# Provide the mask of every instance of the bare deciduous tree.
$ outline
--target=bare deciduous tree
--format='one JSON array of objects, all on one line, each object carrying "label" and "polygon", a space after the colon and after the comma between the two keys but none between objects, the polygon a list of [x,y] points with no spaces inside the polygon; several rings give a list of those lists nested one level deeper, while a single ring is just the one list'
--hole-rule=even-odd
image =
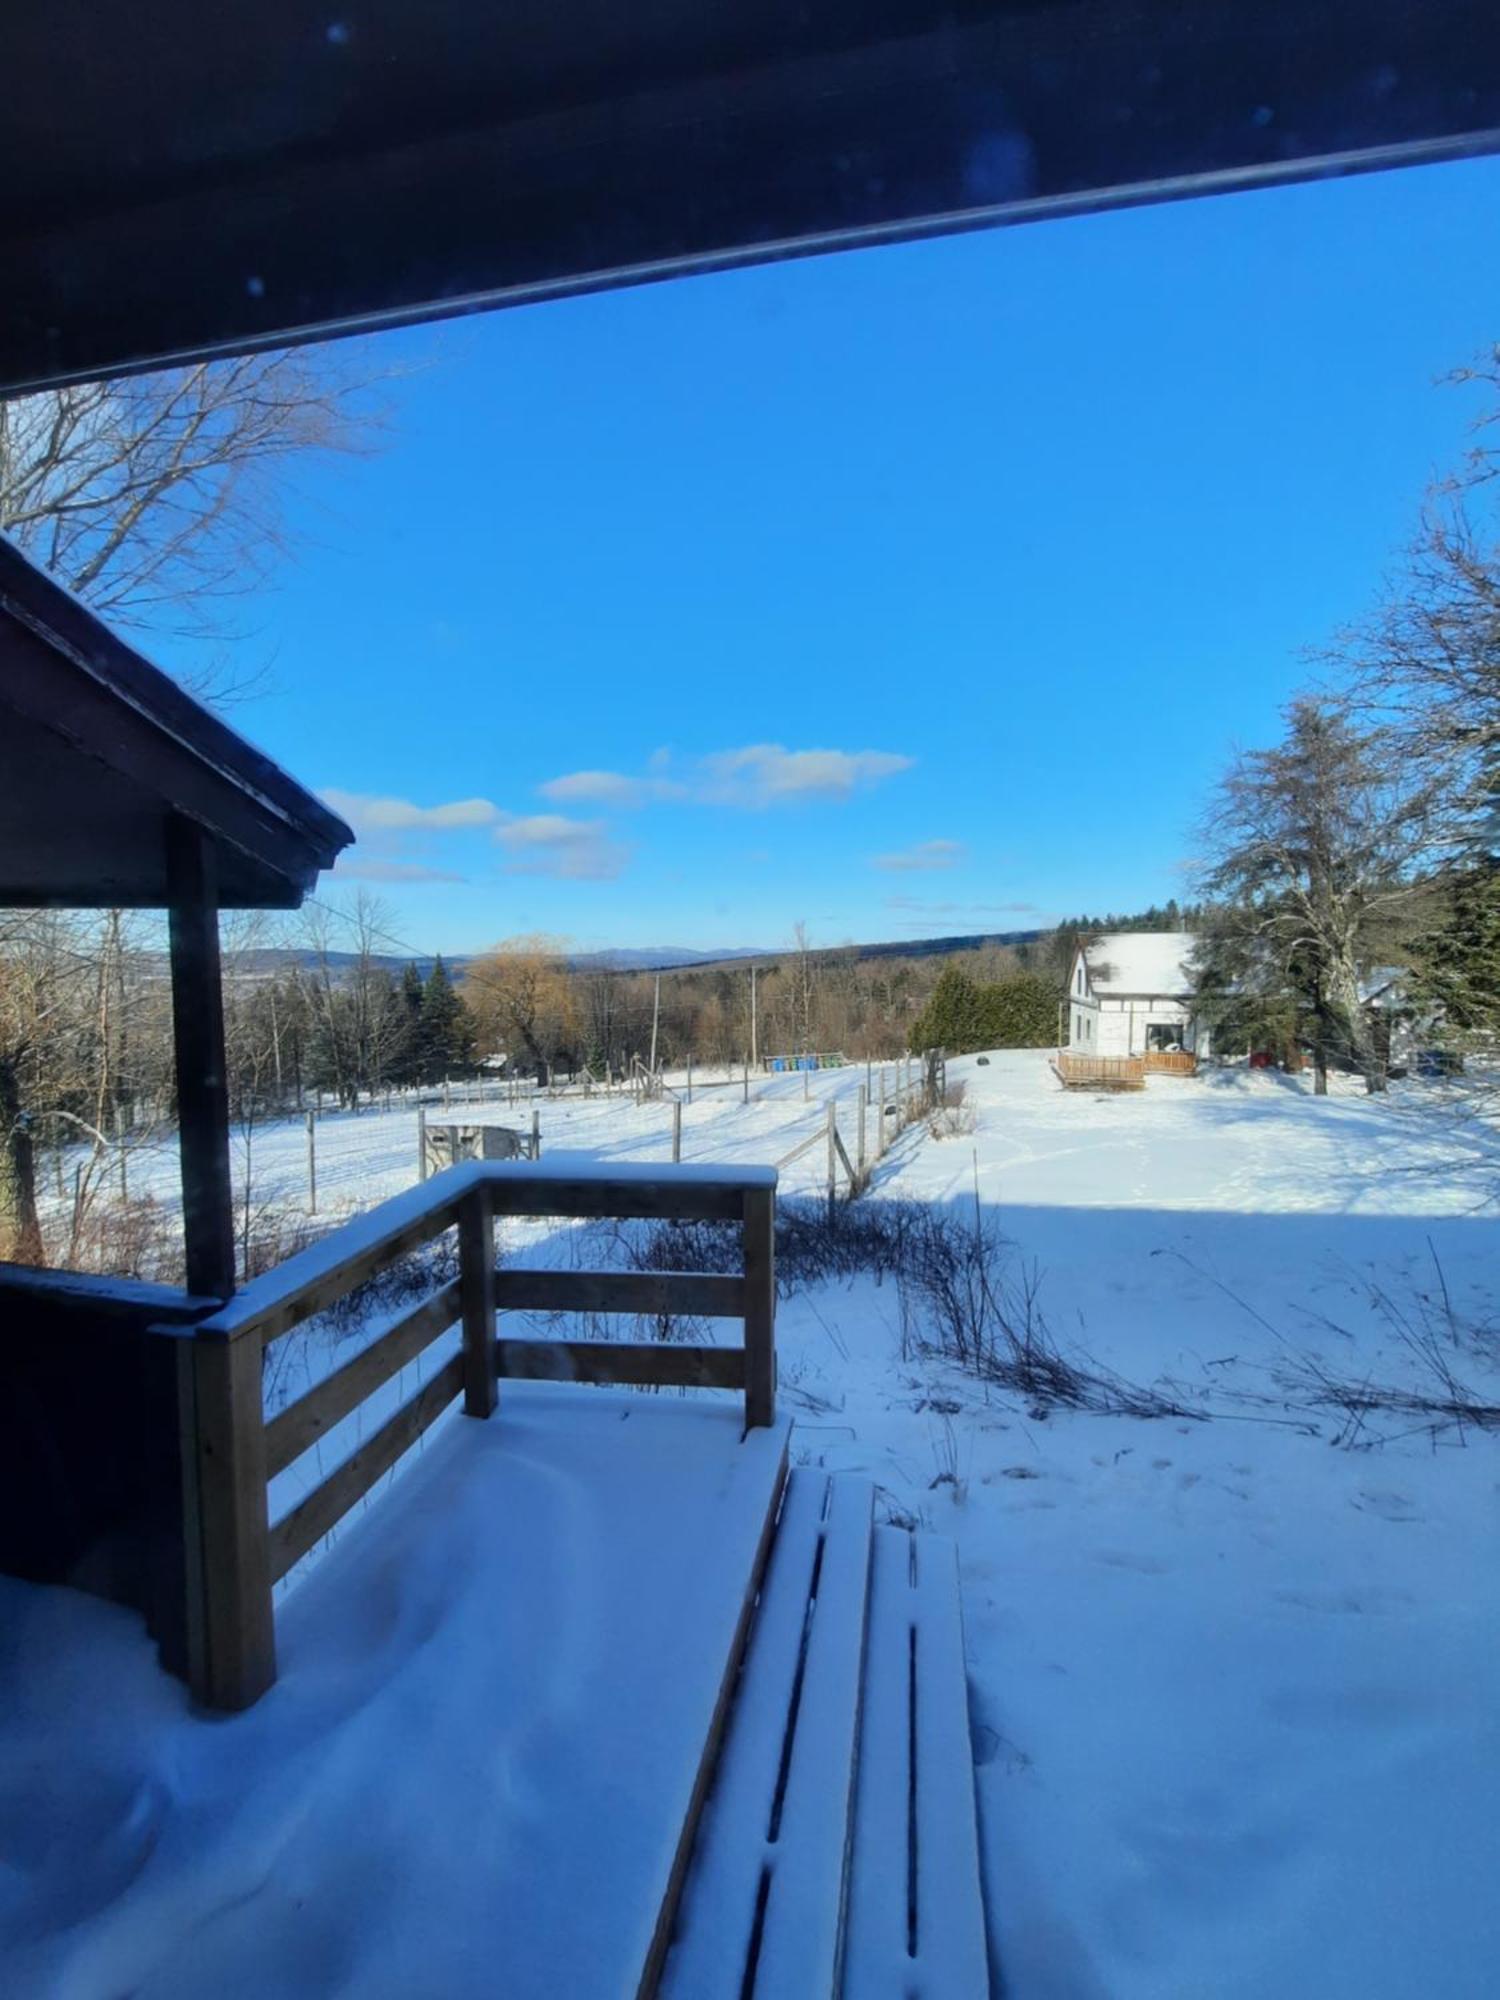
[{"label": "bare deciduous tree", "polygon": [[1329,663],[1349,682],[1365,723],[1390,735],[1410,769],[1422,771],[1432,799],[1435,841],[1441,857],[1464,866],[1489,863],[1500,850],[1500,534],[1494,482],[1500,477],[1500,450],[1491,439],[1500,422],[1500,351],[1498,347],[1484,363],[1457,372],[1450,380],[1486,388],[1489,401],[1474,426],[1475,441],[1457,472],[1434,483],[1425,500],[1419,532],[1383,601],[1371,616],[1345,632]]},{"label": "bare deciduous tree", "polygon": [[0,402],[0,528],[47,570],[115,623],[222,636],[231,625],[226,602],[258,588],[291,545],[287,503],[295,477],[312,459],[367,450],[382,420],[372,389],[374,374],[350,362],[348,350],[301,349],[200,364],[124,381],[78,385]]}]

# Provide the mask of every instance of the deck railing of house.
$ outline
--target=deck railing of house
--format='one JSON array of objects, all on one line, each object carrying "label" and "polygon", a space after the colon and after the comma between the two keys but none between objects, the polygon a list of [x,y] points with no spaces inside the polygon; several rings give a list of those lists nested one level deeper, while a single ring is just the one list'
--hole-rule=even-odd
[{"label": "deck railing of house", "polygon": [[[774,1169],[615,1167],[597,1174],[563,1164],[476,1163],[450,1169],[348,1223],[253,1283],[179,1342],[179,1386],[185,1436],[189,1665],[194,1693],[214,1708],[244,1708],[275,1680],[273,1588],[461,1394],[466,1415],[487,1419],[496,1408],[500,1377],[724,1389],[743,1392],[747,1428],[774,1421]],[[715,1220],[739,1224],[742,1274],[496,1269],[495,1216]],[[268,1422],[263,1411],[263,1358],[270,1344],[450,1228],[457,1231],[459,1275]],[[462,1326],[462,1346],[421,1388],[277,1522],[269,1522],[268,1484],[456,1323]],[[740,1318],[744,1331],[741,1347],[497,1338],[498,1309]]]},{"label": "deck railing of house", "polygon": [[1108,1057],[1083,1055],[1067,1050],[1058,1050],[1053,1060],[1060,1081],[1068,1088],[1099,1087],[1117,1089],[1137,1089],[1145,1087],[1145,1059],[1139,1055],[1127,1057]]},{"label": "deck railing of house", "polygon": [[1147,1050],[1144,1055],[1145,1074],[1164,1074],[1194,1077],[1197,1071],[1197,1057],[1190,1052],[1178,1050]]}]

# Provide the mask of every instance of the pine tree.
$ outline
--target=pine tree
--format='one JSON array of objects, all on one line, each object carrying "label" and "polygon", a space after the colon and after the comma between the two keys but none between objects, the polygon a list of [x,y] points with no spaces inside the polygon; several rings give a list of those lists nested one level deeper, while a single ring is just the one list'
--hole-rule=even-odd
[{"label": "pine tree", "polygon": [[1403,933],[1409,935],[1419,887],[1415,870],[1424,853],[1428,830],[1423,799],[1373,734],[1360,732],[1329,704],[1300,699],[1289,706],[1284,743],[1238,759],[1221,785],[1211,825],[1217,854],[1206,884],[1218,902],[1206,926],[1197,1002],[1201,1018],[1221,1023],[1257,1010],[1284,1017],[1289,1007],[1314,1050],[1318,1092],[1325,1091],[1329,1062],[1342,1058],[1362,1070],[1371,1091],[1384,1088],[1384,1071],[1360,994],[1361,975],[1370,965],[1398,962]]},{"label": "pine tree", "polygon": [[1415,941],[1412,953],[1416,992],[1421,998],[1441,1008],[1446,1023],[1461,1030],[1500,1028],[1500,869],[1490,867],[1472,870],[1455,881],[1444,900],[1438,921]]},{"label": "pine tree", "polygon": [[437,956],[422,991],[419,1037],[419,1066],[422,1081],[433,1082],[468,1067],[473,1060],[473,1025],[467,1007],[453,987],[441,955]]},{"label": "pine tree", "polygon": [[414,962],[408,962],[403,971],[398,993],[401,1026],[399,1043],[390,1066],[392,1080],[403,1085],[423,1082],[423,1052],[422,1021],[424,989],[420,973]]}]

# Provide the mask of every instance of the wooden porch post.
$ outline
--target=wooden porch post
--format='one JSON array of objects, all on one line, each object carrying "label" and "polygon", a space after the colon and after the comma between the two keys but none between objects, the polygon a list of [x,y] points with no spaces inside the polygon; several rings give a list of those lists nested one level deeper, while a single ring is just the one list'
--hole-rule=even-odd
[{"label": "wooden porch post", "polygon": [[183,1351],[191,1369],[193,1451],[188,1492],[189,1571],[188,1636],[190,1679],[195,1695],[211,1708],[234,1711],[251,1706],[276,1680],[275,1631],[268,1529],[267,1477],[262,1392],[262,1341],[253,1331],[239,1336],[194,1335]]},{"label": "wooden porch post", "polygon": [[166,831],[170,954],[187,1290],[200,1296],[227,1299],[234,1291],[235,1265],[221,969],[218,924],[216,860],[209,838],[197,823],[174,815]]},{"label": "wooden porch post", "polygon": [[745,1427],[771,1426],[775,1419],[775,1263],[774,1240],[775,1194],[771,1188],[748,1189],[743,1196],[742,1244],[745,1286]]},{"label": "wooden porch post", "polygon": [[483,1419],[492,1415],[497,1405],[496,1344],[497,1333],[494,1234],[493,1216],[488,1189],[481,1185],[465,1198],[459,1212],[460,1295],[463,1337],[464,1414]]}]

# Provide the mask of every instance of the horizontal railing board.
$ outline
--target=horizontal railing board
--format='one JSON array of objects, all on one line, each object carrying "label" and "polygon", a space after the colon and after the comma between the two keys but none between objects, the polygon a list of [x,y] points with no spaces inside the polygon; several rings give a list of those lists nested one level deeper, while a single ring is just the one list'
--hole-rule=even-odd
[{"label": "horizontal railing board", "polygon": [[318,1441],[457,1321],[460,1312],[459,1285],[456,1280],[401,1319],[352,1359],[275,1416],[266,1425],[267,1475],[273,1478]]},{"label": "horizontal railing board", "polygon": [[775,1173],[771,1166],[705,1162],[667,1166],[653,1162],[601,1162],[587,1155],[556,1153],[541,1162],[488,1162],[478,1170],[492,1187],[515,1182],[539,1191],[551,1184],[575,1185],[589,1182],[620,1187],[709,1187],[739,1191],[774,1189]]},{"label": "horizontal railing board", "polygon": [[425,1385],[309,1495],[269,1530],[271,1576],[278,1581],[315,1545],[432,1424],[463,1390],[463,1356],[455,1353]]},{"label": "horizontal railing board", "polygon": [[743,1213],[744,1190],[740,1185],[688,1179],[679,1184],[674,1177],[677,1169],[669,1169],[655,1181],[557,1180],[547,1184],[522,1181],[492,1183],[489,1192],[494,1214],[527,1217],[688,1219],[737,1220]]},{"label": "horizontal railing board", "polygon": [[593,1162],[475,1162],[453,1167],[332,1230],[329,1235],[249,1284],[200,1327],[204,1337],[234,1338],[253,1332],[273,1340],[455,1223],[463,1199],[476,1187],[486,1188],[492,1214],[533,1217],[739,1220],[747,1193],[775,1189],[775,1168],[756,1166],[613,1164],[604,1172]]},{"label": "horizontal railing board", "polygon": [[745,1356],[742,1348],[711,1348],[661,1343],[572,1342],[502,1339],[495,1342],[496,1370],[500,1378],[635,1385],[743,1389],[745,1382]]},{"label": "horizontal railing board", "polygon": [[485,1179],[482,1165],[474,1163],[447,1170],[444,1174],[406,1190],[336,1228],[313,1245],[249,1283],[198,1330],[201,1337],[239,1337],[253,1331],[271,1340],[355,1288],[359,1283],[454,1225],[462,1199]]},{"label": "horizontal railing board", "polygon": [[507,1310],[652,1314],[675,1313],[724,1318],[742,1318],[745,1310],[745,1285],[743,1277],[682,1272],[640,1272],[504,1269],[495,1276],[496,1307]]}]

